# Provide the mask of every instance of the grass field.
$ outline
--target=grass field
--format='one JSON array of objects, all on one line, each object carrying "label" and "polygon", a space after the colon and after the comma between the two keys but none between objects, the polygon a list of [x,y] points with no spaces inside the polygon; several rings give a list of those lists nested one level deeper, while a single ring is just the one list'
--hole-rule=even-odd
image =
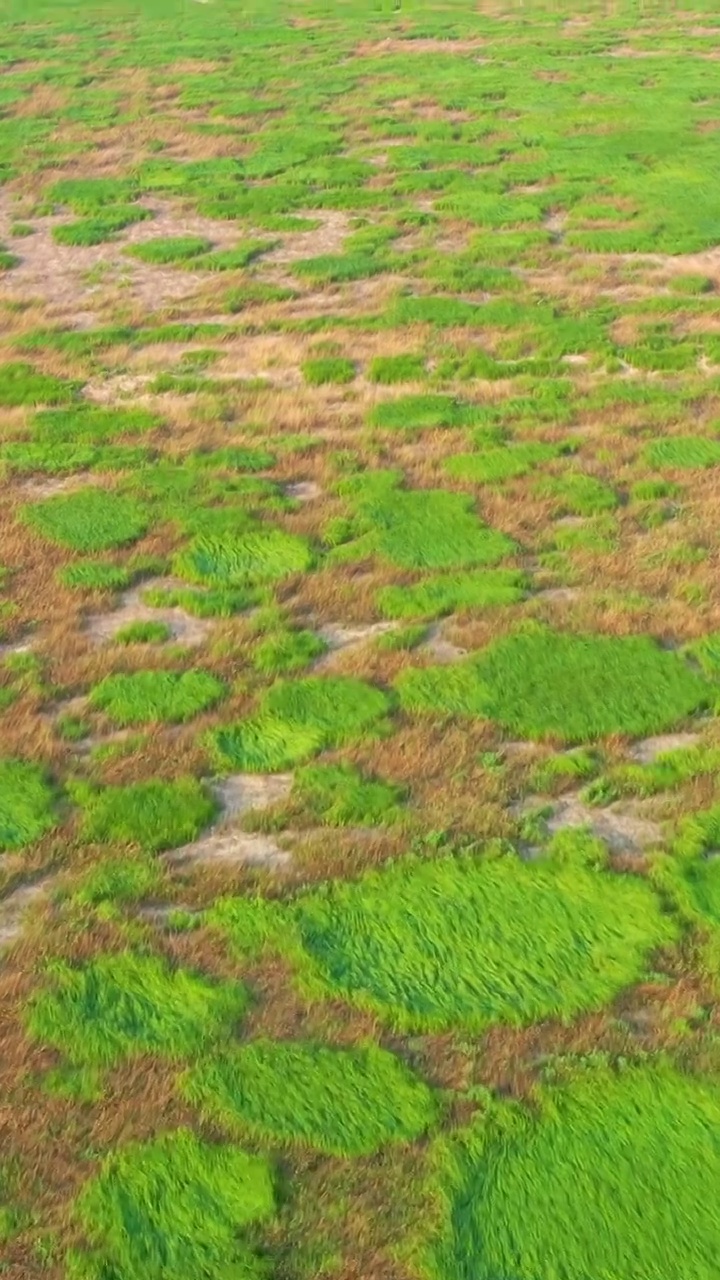
[{"label": "grass field", "polygon": [[718,562],[720,435],[720,214],[718,210],[720,21],[710,0],[524,0],[43,0],[4,0],[0,53],[0,1278],[31,1280],[718,1280],[720,1167],[720,592]]}]

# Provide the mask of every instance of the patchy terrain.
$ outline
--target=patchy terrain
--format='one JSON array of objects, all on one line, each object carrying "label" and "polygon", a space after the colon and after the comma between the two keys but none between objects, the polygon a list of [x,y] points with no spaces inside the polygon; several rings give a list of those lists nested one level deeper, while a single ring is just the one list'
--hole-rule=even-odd
[{"label": "patchy terrain", "polygon": [[61,0],[7,1],[0,50],[0,1269],[8,1280],[466,1280],[718,1280],[720,895],[720,575],[720,221],[717,210],[720,26],[707,3],[679,13],[651,3],[519,6],[428,0],[328,6],[318,0],[90,1],[79,10]]}]

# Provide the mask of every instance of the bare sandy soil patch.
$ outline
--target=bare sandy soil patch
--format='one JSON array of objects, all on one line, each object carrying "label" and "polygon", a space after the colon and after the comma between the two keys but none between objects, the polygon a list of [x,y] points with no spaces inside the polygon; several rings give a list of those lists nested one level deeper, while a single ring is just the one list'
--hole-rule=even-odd
[{"label": "bare sandy soil patch", "polygon": [[196,617],[177,607],[153,607],[146,604],[142,598],[144,592],[150,588],[169,590],[180,588],[187,589],[187,585],[171,578],[149,580],[123,593],[118,608],[110,612],[90,615],[85,619],[85,629],[93,641],[100,643],[110,642],[121,629],[135,622],[165,622],[171,630],[173,642],[189,646],[197,646],[204,643],[212,628],[211,620]]}]

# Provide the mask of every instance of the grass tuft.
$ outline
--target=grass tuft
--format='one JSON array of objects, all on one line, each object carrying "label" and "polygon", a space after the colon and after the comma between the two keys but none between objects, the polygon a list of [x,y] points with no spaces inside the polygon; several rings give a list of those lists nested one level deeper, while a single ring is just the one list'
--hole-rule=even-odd
[{"label": "grass tuft", "polygon": [[431,1091],[392,1055],[377,1046],[345,1050],[303,1043],[255,1041],[209,1063],[198,1064],[183,1080],[184,1095],[214,1122],[264,1140],[292,1142],[341,1157],[369,1155],[391,1142],[408,1142],[420,1136],[433,1122],[438,1112]]},{"label": "grass tuft", "polygon": [[75,1215],[91,1246],[89,1250],[72,1251],[68,1259],[68,1280],[133,1280],[141,1275],[144,1280],[178,1280],[182,1277],[210,1280],[260,1280],[268,1271],[246,1234],[247,1229],[272,1218],[275,1208],[273,1181],[267,1160],[235,1147],[206,1143],[185,1128],[163,1134],[150,1143],[124,1146],[107,1156],[98,1173],[81,1189],[74,1206]]},{"label": "grass tuft", "polygon": [[124,952],[102,955],[78,968],[57,960],[49,969],[43,986],[33,995],[25,1018],[31,1038],[59,1049],[72,1061],[105,1067],[148,1052],[176,1059],[197,1055],[221,1038],[226,1038],[249,1004],[244,987],[234,982],[213,983],[184,969],[172,969],[161,957]]},{"label": "grass tuft", "polygon": [[451,665],[403,672],[396,682],[403,706],[409,711],[472,716],[495,721],[504,728],[523,737],[581,743],[616,733],[636,737],[669,729],[708,703],[709,686],[677,653],[661,649],[646,636],[618,637],[566,634],[535,627],[498,640],[469,659]]},{"label": "grass tuft", "polygon": [[157,722],[182,723],[217,704],[227,692],[225,683],[206,671],[197,669],[186,672],[160,671],[152,670],[114,674],[106,677],[91,690],[89,697],[90,705],[102,711],[119,727]]},{"label": "grass tuft", "polygon": [[54,827],[57,821],[55,790],[47,779],[43,770],[37,764],[17,759],[7,758],[0,761],[0,852],[7,852],[22,848],[32,843]]}]

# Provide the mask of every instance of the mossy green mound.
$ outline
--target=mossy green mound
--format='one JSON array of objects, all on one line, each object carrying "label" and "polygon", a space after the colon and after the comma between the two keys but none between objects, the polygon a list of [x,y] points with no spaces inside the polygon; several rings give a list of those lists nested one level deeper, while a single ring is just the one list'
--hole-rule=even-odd
[{"label": "mossy green mound", "polygon": [[507,536],[483,523],[476,514],[471,499],[463,495],[439,490],[408,490],[397,487],[397,477],[390,473],[377,473],[366,478],[362,477],[346,491],[357,513],[357,541],[342,549],[343,555],[373,553],[399,567],[411,569],[451,569],[494,564],[515,550],[515,545]]},{"label": "mossy green mound", "polygon": [[511,856],[497,859],[447,858],[428,864],[410,859],[351,884],[339,882],[297,900],[295,916],[303,945],[330,991],[340,992],[405,1028],[430,1029],[458,1026],[478,1030],[495,1021],[516,1025],[552,1017],[567,1020],[583,1011],[600,1007],[640,976],[651,948],[672,938],[676,932],[649,886],[639,878],[616,876],[574,860],[525,863]]},{"label": "mossy green mound", "polygon": [[433,1121],[438,1111],[430,1090],[392,1055],[379,1048],[343,1050],[314,1045],[262,1041],[249,1043],[230,1054],[193,1068],[184,1082],[185,1095],[214,1121],[265,1139],[299,1143],[338,1156],[368,1155],[388,1142],[408,1141],[420,1135]]},{"label": "mossy green mound", "polygon": [[494,721],[513,733],[532,739],[554,738],[567,742],[581,742],[612,734],[635,736],[658,733],[673,726],[708,702],[709,686],[676,652],[663,649],[645,636],[621,637],[565,634],[535,628],[502,638],[469,659],[447,666],[408,671],[399,676],[397,684],[403,706],[410,711],[473,716]]},{"label": "mossy green mound", "polygon": [[250,582],[273,582],[294,573],[302,573],[311,567],[313,555],[306,541],[277,529],[250,531],[240,536],[219,538],[198,537],[176,558],[175,571],[189,581],[222,588],[240,586]]},{"label": "mossy green mound", "polygon": [[667,1067],[586,1070],[560,1088],[547,1089],[536,1114],[499,1106],[478,1119],[463,1141],[446,1148],[440,1180],[446,1199],[448,1235],[433,1252],[427,1274],[434,1280],[496,1280],[500,1276],[521,1280],[597,1280],[715,1280],[720,1249],[720,1223],[715,1206],[715,1190],[720,1187],[720,1091],[716,1081],[682,1076]]},{"label": "mossy green mound", "polygon": [[222,766],[253,772],[277,771],[301,762],[324,749],[341,746],[362,736],[379,725],[390,708],[390,701],[386,694],[368,683],[349,677],[311,677],[295,681],[278,681],[264,694],[255,718],[213,731],[208,739],[211,750]]},{"label": "mossy green mound", "polygon": [[104,712],[119,727],[155,722],[182,723],[217,704],[226,692],[226,685],[210,673],[202,670],[182,672],[148,670],[132,673],[120,673],[106,677],[92,689],[89,699],[90,705]]},{"label": "mossy green mound", "polygon": [[309,765],[297,770],[292,795],[295,800],[325,826],[369,826],[392,823],[401,817],[404,793],[401,788],[375,778],[366,778],[352,764],[343,763]]},{"label": "mossy green mound", "polygon": [[432,576],[411,586],[391,586],[381,589],[376,598],[377,604],[384,616],[391,618],[419,617],[431,619],[462,610],[476,610],[513,604],[523,599],[527,585],[526,576],[517,570],[489,569],[484,571],[461,574],[447,574]]},{"label": "mossy green mound", "polygon": [[33,996],[27,1014],[27,1028],[33,1039],[57,1047],[71,1060],[109,1066],[118,1061],[147,1052],[177,1058],[197,1054],[221,1037],[226,1036],[247,1008],[246,990],[238,983],[213,983],[184,969],[172,969],[159,957],[126,952],[102,955],[80,968],[58,961],[49,969],[44,986]]},{"label": "mossy green mound", "polygon": [[105,490],[91,487],[67,494],[59,494],[40,503],[29,505],[24,510],[25,518],[40,534],[53,543],[83,553],[97,552],[134,542],[146,532],[149,522],[147,515],[141,505],[131,498]]},{"label": "mossy green mound", "polygon": [[32,763],[12,758],[0,760],[0,852],[13,851],[31,843],[53,828],[57,821],[55,792],[40,767]]},{"label": "mossy green mound", "polygon": [[170,782],[154,779],[127,785],[93,788],[80,784],[73,787],[74,798],[82,807],[81,836],[89,842],[99,844],[136,845],[149,852],[159,852],[190,843],[211,823],[217,812],[217,803],[202,784],[193,778],[183,778]]},{"label": "mossy green mound", "polygon": [[161,1135],[151,1143],[126,1146],[109,1155],[94,1178],[83,1187],[73,1208],[91,1248],[72,1252],[68,1259],[68,1280],[173,1280],[256,1280],[268,1272],[245,1233],[249,1227],[272,1218],[276,1204],[269,1163],[236,1147],[206,1143],[185,1129]]}]

